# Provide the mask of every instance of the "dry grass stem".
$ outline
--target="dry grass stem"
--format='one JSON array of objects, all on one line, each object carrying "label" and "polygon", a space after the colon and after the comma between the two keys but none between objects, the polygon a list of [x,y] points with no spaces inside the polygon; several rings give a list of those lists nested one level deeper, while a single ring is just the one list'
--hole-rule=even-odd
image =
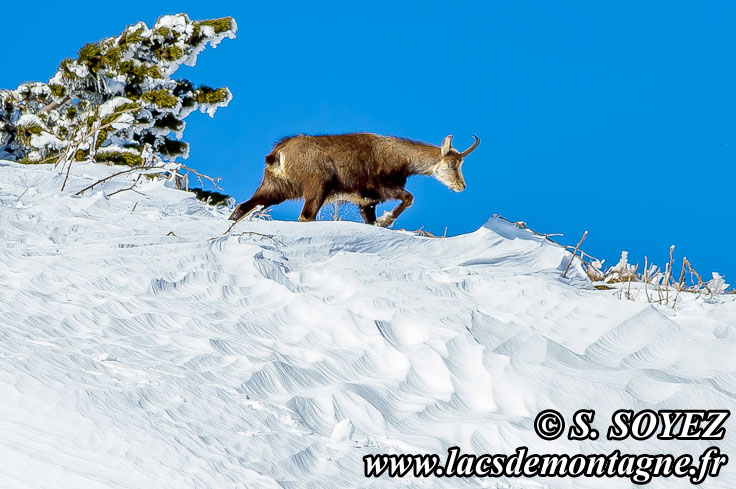
[{"label": "dry grass stem", "polygon": [[577,253],[581,245],[586,238],[588,233],[587,229],[583,234],[580,240],[575,247],[564,271],[562,275],[563,279],[566,275],[574,259],[577,255]]}]

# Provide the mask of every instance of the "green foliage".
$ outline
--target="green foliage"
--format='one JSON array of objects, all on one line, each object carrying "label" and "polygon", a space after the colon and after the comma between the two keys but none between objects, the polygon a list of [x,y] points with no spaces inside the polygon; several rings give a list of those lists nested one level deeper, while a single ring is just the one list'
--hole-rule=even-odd
[{"label": "green foliage", "polygon": [[204,27],[211,27],[216,34],[220,34],[233,29],[234,25],[233,19],[227,16],[226,18],[214,19],[202,21],[196,21],[193,23],[194,27],[192,35],[189,42],[192,46],[196,46],[206,39],[202,32]]},{"label": "green foliage", "polygon": [[188,157],[189,145],[179,139],[185,126],[184,119],[197,109],[210,113],[229,102],[230,92],[225,88],[201,87],[195,90],[188,80],[175,81],[171,77],[183,62],[193,63],[206,43],[216,44],[226,37],[233,38],[237,27],[233,18],[193,21],[184,14],[161,17],[151,29],[141,22],[127,28],[119,35],[83,45],[76,57],[62,60],[55,75],[47,83],[26,83],[13,90],[0,90],[0,157],[33,163],[57,161],[61,155],[70,160],[89,159],[113,164],[138,165]]},{"label": "green foliage", "polygon": [[84,63],[92,74],[96,74],[104,67],[102,51],[101,47],[97,44],[94,43],[86,45],[79,50],[78,59]]},{"label": "green foliage", "polygon": [[172,37],[172,32],[169,28],[165,27],[160,27],[154,30],[154,34],[158,35],[164,38],[167,38]]},{"label": "green foliage", "polygon": [[16,137],[21,143],[26,145],[30,145],[32,137],[35,135],[39,135],[44,131],[44,127],[36,122],[29,122],[22,125],[17,125],[17,130]]},{"label": "green foliage", "polygon": [[146,28],[142,27],[134,32],[127,32],[122,34],[118,42],[118,46],[124,49],[132,48],[131,47],[136,44],[142,43],[145,39],[143,34]]},{"label": "green foliage", "polygon": [[179,120],[172,114],[168,113],[167,115],[162,118],[157,119],[153,125],[157,128],[164,129],[168,129],[174,131],[178,131],[182,130],[184,126],[184,122]]},{"label": "green foliage", "polygon": [[52,164],[58,160],[58,157],[54,156],[48,157],[44,159],[32,159],[27,156],[22,159],[17,161],[18,163],[26,165]]},{"label": "green foliage", "polygon": [[70,58],[62,60],[59,66],[59,71],[63,76],[64,80],[75,80],[79,78],[75,71],[71,69],[74,62],[74,60]]},{"label": "green foliage", "polygon": [[140,154],[127,151],[121,151],[107,150],[105,151],[101,151],[95,154],[94,161],[116,165],[122,165],[134,167],[143,165],[143,159]]},{"label": "green foliage", "polygon": [[123,102],[115,107],[115,109],[110,113],[101,117],[100,120],[102,126],[106,126],[113,123],[119,119],[121,115],[137,111],[141,109],[140,104],[133,102]]},{"label": "green foliage", "polygon": [[103,129],[103,130],[98,131],[97,138],[96,137],[95,149],[100,148],[107,138],[108,134],[107,130]]},{"label": "green foliage", "polygon": [[139,85],[145,82],[146,78],[149,77],[155,79],[159,79],[163,78],[159,67],[155,65],[150,65],[132,60],[126,60],[117,64],[115,68],[117,74],[126,78],[132,85]]},{"label": "green foliage", "polygon": [[40,126],[42,125],[35,123],[31,123],[33,124],[22,125],[24,126],[18,126],[19,129],[26,133],[30,135],[40,135],[43,130],[43,126]]},{"label": "green foliage", "polygon": [[175,108],[179,100],[179,99],[168,91],[164,89],[154,90],[145,92],[141,95],[141,99],[146,102],[160,108]]},{"label": "green foliage", "polygon": [[196,198],[208,204],[218,206],[228,205],[232,197],[226,194],[221,193],[216,191],[206,190],[199,188],[190,188],[189,190],[194,193]]},{"label": "green foliage", "polygon": [[78,58],[80,61],[89,62],[94,60],[97,61],[101,60],[102,56],[102,51],[100,47],[97,43],[91,43],[87,44],[80,49],[78,53]]},{"label": "green foliage", "polygon": [[123,49],[118,46],[113,46],[108,49],[103,53],[102,58],[102,63],[106,66],[113,66],[121,60],[123,55]]},{"label": "green foliage", "polygon": [[230,30],[233,28],[233,19],[229,17],[224,17],[226,18],[222,18],[200,21],[194,22],[194,26],[195,30],[200,29],[204,26],[211,27],[217,35]]},{"label": "green foliage", "polygon": [[216,104],[225,102],[227,100],[229,93],[227,89],[223,88],[213,89],[207,86],[202,86],[194,92],[194,99],[197,103],[206,104]]},{"label": "green foliage", "polygon": [[174,157],[183,155],[188,153],[189,147],[188,143],[167,138],[163,138],[156,148],[159,153],[168,157]]},{"label": "green foliage", "polygon": [[54,97],[57,98],[61,98],[65,96],[67,92],[67,90],[64,86],[55,84],[51,85],[50,86],[51,92]]},{"label": "green foliage", "polygon": [[184,53],[178,46],[174,45],[157,50],[157,54],[160,59],[165,60],[177,60],[183,57]]}]

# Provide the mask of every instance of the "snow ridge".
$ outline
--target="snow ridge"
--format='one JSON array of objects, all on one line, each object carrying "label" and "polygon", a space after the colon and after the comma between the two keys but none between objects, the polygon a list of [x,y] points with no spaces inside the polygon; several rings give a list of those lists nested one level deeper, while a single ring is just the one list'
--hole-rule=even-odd
[{"label": "snow ridge", "polygon": [[[523,444],[536,453],[607,453],[615,449],[637,453],[700,453],[713,443],[648,440],[636,443],[543,441],[533,433],[533,418],[543,409],[556,408],[569,417],[578,409],[595,408],[602,424],[615,409],[674,408],[735,409],[736,303],[706,303],[686,299],[678,312],[616,299],[608,293],[591,289],[582,270],[571,266],[568,280],[560,278],[568,256],[563,250],[495,218],[472,234],[436,240],[348,222],[245,222],[225,237],[227,211],[205,206],[188,194],[154,181],[133,192],[108,193],[131,185],[122,178],[81,198],[70,195],[114,169],[94,164],[74,164],[67,193],[58,192],[63,178],[47,165],[26,166],[0,161],[0,344],[0,461],[0,486],[8,488],[247,488],[444,487],[630,487],[628,480],[566,479],[483,481],[468,479],[364,479],[362,455],[398,451],[441,454],[456,444],[467,453],[510,453]],[[703,487],[723,488],[736,486],[736,470],[727,465],[720,477],[707,480]],[[731,419],[720,451],[730,455],[736,453]],[[686,480],[657,480],[656,487],[688,487]]]}]

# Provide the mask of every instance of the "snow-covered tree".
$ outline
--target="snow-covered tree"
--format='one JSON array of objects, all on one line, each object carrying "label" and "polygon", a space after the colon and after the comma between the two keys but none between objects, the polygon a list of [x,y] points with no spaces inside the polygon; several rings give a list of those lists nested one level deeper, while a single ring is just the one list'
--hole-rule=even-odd
[{"label": "snow-covered tree", "polygon": [[238,26],[231,17],[193,22],[185,13],[160,17],[151,30],[143,22],[127,27],[120,35],[82,46],[76,59],[64,59],[48,83],[36,82],[22,84],[16,90],[0,90],[0,157],[26,163],[54,163],[69,164],[76,159],[134,166],[157,164],[189,156],[189,145],[181,140],[187,116],[197,110],[213,116],[217,108],[227,106],[233,96],[227,88],[196,87],[188,80],[171,78],[181,65],[194,66],[199,54],[208,45],[215,47],[225,38],[234,38]]}]

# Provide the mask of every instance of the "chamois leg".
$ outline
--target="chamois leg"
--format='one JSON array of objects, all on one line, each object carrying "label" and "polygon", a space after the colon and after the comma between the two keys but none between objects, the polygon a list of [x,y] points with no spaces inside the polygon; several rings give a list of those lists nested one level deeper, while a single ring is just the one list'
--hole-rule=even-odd
[{"label": "chamois leg", "polygon": [[360,205],[359,207],[361,215],[365,223],[371,225],[375,224],[376,220],[376,203],[365,205]]},{"label": "chamois leg", "polygon": [[326,193],[322,188],[318,191],[305,193],[305,203],[298,219],[300,222],[315,221],[318,213],[325,201],[326,197]]},{"label": "chamois leg", "polygon": [[401,200],[401,203],[392,210],[384,213],[377,221],[377,225],[384,227],[391,226],[401,213],[411,206],[413,202],[413,195],[409,192],[402,188],[396,187],[384,191],[382,196],[387,200]]},{"label": "chamois leg", "polygon": [[280,193],[264,189],[264,187],[259,187],[251,198],[245,202],[238,205],[234,210],[229,218],[230,220],[237,221],[245,217],[257,207],[257,206],[262,205],[266,207],[276,205],[287,199]]}]

